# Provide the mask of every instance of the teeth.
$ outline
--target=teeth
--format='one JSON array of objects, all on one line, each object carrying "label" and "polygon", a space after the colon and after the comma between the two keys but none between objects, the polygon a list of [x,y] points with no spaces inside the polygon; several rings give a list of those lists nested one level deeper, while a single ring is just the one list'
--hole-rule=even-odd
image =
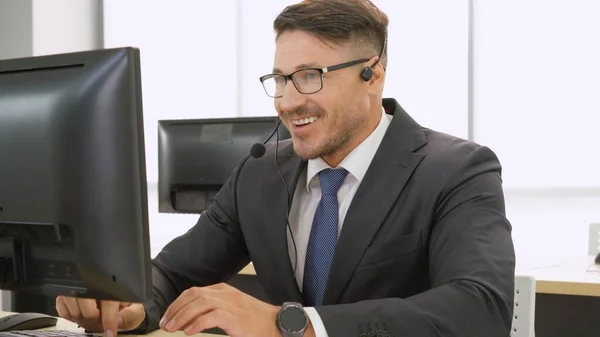
[{"label": "teeth", "polygon": [[318,117],[309,117],[307,118],[295,120],[291,120],[294,125],[301,126],[306,125],[312,123],[318,119]]}]

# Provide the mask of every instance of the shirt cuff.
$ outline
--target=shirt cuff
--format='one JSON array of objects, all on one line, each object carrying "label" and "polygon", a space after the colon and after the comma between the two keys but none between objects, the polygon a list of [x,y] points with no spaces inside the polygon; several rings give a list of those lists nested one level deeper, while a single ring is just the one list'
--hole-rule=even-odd
[{"label": "shirt cuff", "polygon": [[328,337],[328,334],[320,316],[314,307],[306,307],[304,308],[311,323],[315,332],[315,336],[318,337]]}]

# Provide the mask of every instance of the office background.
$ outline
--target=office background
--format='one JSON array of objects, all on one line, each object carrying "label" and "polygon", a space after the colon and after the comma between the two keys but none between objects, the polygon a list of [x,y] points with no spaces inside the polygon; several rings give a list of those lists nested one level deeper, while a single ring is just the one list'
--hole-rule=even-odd
[{"label": "office background", "polygon": [[[587,254],[588,223],[600,221],[600,132],[600,20],[600,2],[593,0],[470,0],[373,0],[390,16],[389,65],[384,95],[396,98],[413,117],[424,126],[470,139],[493,148],[503,164],[508,217],[514,226],[513,234],[519,263],[551,257],[563,258]],[[169,119],[275,115],[272,100],[264,94],[257,77],[271,71],[275,37],[271,27],[274,16],[291,0],[232,0],[210,1],[184,0],[0,0],[0,59],[130,45],[141,48],[146,135],[151,239],[154,254],[170,240],[195,224],[197,215],[159,214],[157,210],[157,120]]]}]

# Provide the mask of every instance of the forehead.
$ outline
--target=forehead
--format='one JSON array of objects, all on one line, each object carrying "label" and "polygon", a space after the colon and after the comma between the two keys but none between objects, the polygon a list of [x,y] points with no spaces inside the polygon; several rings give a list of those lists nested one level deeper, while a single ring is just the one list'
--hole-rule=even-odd
[{"label": "forehead", "polygon": [[274,71],[288,73],[301,68],[310,67],[324,67],[343,62],[345,55],[349,53],[347,44],[337,44],[329,41],[325,42],[313,35],[300,30],[294,30],[282,33],[277,40],[276,44],[274,62]]}]

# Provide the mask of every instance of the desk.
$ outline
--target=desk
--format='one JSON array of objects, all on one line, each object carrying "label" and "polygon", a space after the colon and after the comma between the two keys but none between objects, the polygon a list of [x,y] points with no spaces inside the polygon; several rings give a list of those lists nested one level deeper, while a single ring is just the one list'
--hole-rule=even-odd
[{"label": "desk", "polygon": [[[83,332],[84,329],[78,328],[77,324],[61,318],[58,318],[57,324],[55,327],[43,329],[44,330],[65,330],[77,332]],[[157,330],[142,336],[147,337],[187,337],[184,332],[180,331],[173,333],[169,333],[162,330]],[[221,335],[216,335],[212,334],[201,333],[193,336],[204,337],[217,337],[215,336],[225,337]],[[0,311],[0,317],[4,317],[13,313],[8,312],[4,312]],[[127,336],[134,337],[134,335],[125,335]],[[124,335],[117,335],[120,336],[126,336]],[[103,334],[99,334],[100,337]]]},{"label": "desk", "polygon": [[561,259],[544,259],[536,261],[518,261],[516,271],[517,275],[530,275],[536,277],[536,294],[535,321],[536,337],[561,337],[565,336],[598,337],[597,314],[600,310],[600,267],[594,265],[594,256],[585,256]]},{"label": "desk", "polygon": [[543,261],[524,263],[517,266],[516,272],[520,275],[530,275],[536,277],[536,293],[543,294],[574,295],[600,297],[600,266],[596,266],[594,263],[595,256],[583,256],[580,258],[572,258],[555,261]]}]

